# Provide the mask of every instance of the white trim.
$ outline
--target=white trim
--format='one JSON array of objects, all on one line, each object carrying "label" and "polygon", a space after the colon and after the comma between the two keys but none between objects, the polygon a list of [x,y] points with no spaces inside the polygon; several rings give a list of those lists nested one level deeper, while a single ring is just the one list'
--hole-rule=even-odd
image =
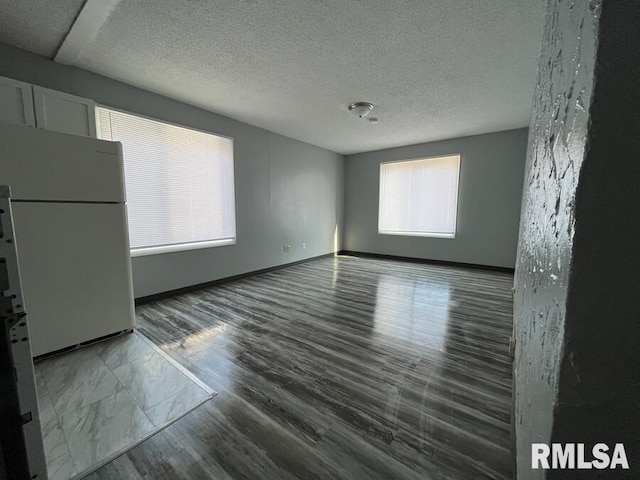
[{"label": "white trim", "polygon": [[234,245],[237,243],[235,238],[231,239],[227,239],[199,242],[169,245],[131,249],[130,251],[131,257],[135,257],[183,251],[208,248],[221,246]]},{"label": "white trim", "polygon": [[[237,212],[235,207],[236,199],[236,190],[235,186],[236,180],[235,168],[234,137],[204,130],[154,117],[104,105],[99,103],[96,108],[96,122],[101,133],[100,116],[104,115],[110,119],[117,114],[182,130],[186,133],[197,134],[220,140],[225,140],[230,144],[231,152],[231,187],[226,189],[234,191],[231,199],[233,203],[233,220],[234,226],[233,231],[226,227],[224,232],[219,233],[234,236],[231,238],[221,238],[213,240],[191,241],[187,238],[181,239],[184,243],[152,246],[143,246],[130,248],[131,257],[136,257],[216,247],[236,244]],[[105,132],[105,139],[114,140],[113,131]],[[167,239],[160,238],[159,242]],[[122,163],[127,164],[126,160]]]},{"label": "white trim", "polygon": [[418,157],[407,159],[398,159],[380,162],[380,165],[397,163],[401,163],[419,161],[427,160],[438,159],[445,157],[452,157],[457,156],[460,162],[461,158],[461,153],[448,153],[444,154],[435,155],[424,157]]},{"label": "white trim", "polygon": [[411,236],[429,237],[438,238],[455,239],[456,235],[455,233],[446,233],[424,232],[415,232],[393,231],[386,231],[378,230],[378,234],[388,235]]},{"label": "white trim", "polygon": [[215,136],[230,140],[235,148],[234,137],[209,130],[205,130],[200,128],[191,126],[186,124],[178,123],[160,118],[147,115],[99,103],[96,103],[96,118],[99,114],[98,110],[103,109],[108,111],[112,111],[145,119],[181,128]]},{"label": "white trim", "polygon": [[[393,160],[380,162],[378,172],[378,180],[379,184],[378,193],[378,234],[404,236],[413,236],[437,238],[455,239],[458,225],[458,216],[460,205],[460,185],[462,162],[462,157],[460,153],[451,153],[424,157],[420,157],[401,160]],[[424,232],[418,231],[402,231],[382,230],[380,229],[382,205],[383,205],[383,178],[382,174],[384,166],[389,164],[418,162],[428,160],[444,159],[448,157],[457,157],[457,179],[455,198],[456,203],[454,229],[453,233]]]},{"label": "white trim", "polygon": [[87,0],[70,29],[54,58],[55,62],[67,65],[75,65],[83,50],[94,41],[100,29],[109,17],[121,0]]}]

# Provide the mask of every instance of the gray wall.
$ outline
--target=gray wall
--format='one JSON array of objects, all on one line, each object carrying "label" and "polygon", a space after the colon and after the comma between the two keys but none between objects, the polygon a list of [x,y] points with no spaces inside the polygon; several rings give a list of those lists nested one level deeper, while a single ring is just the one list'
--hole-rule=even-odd
[{"label": "gray wall", "polygon": [[[527,129],[513,130],[346,156],[345,249],[353,251],[401,256],[513,268],[515,261],[527,140]],[[456,239],[451,239],[386,235],[378,235],[379,167],[381,162],[442,155],[461,153],[461,165]]]},{"label": "gray wall", "polygon": [[[285,137],[79,69],[57,64],[46,58],[0,43],[0,75],[92,99],[101,104],[200,129],[233,137],[235,150],[237,245],[133,258],[134,291],[137,297],[192,285],[333,252],[335,232],[342,236],[344,184],[344,159],[341,155]],[[285,243],[293,246],[293,253],[283,253]],[[308,247],[302,251],[303,241]]]},{"label": "gray wall", "polygon": [[[640,180],[640,4],[635,0],[600,0],[577,2],[549,0],[532,122],[515,281],[516,294],[514,300],[516,351],[514,363],[515,422],[519,479],[638,478],[640,466],[640,313],[640,255],[637,244],[640,233],[638,187]],[[584,443],[588,459],[594,443],[624,444],[631,470],[596,470],[589,474],[579,470],[531,470],[531,443]]]}]

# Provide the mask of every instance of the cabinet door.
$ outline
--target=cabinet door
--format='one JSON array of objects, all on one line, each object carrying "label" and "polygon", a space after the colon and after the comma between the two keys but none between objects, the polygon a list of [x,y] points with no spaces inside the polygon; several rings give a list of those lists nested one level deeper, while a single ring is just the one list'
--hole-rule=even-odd
[{"label": "cabinet door", "polygon": [[31,87],[32,85],[4,77],[0,77],[0,122],[20,125],[35,126],[34,108]]},{"label": "cabinet door", "polygon": [[35,106],[36,124],[38,128],[71,134],[81,135],[96,138],[95,101],[40,87],[34,86],[33,89]]}]

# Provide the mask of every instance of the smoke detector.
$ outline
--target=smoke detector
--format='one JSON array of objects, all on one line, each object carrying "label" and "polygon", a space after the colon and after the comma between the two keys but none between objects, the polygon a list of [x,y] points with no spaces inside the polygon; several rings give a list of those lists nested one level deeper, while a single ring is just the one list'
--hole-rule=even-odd
[{"label": "smoke detector", "polygon": [[359,118],[363,118],[367,116],[372,110],[374,106],[371,102],[356,102],[349,105],[348,108],[349,112],[359,117]]}]

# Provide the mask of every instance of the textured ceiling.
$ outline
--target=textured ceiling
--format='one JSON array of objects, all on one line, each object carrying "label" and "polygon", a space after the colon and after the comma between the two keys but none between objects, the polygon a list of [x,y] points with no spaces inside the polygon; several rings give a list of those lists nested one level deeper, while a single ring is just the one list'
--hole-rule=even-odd
[{"label": "textured ceiling", "polygon": [[0,0],[0,42],[8,43],[23,49],[31,51],[47,57],[53,57],[73,23],[85,0]]},{"label": "textured ceiling", "polygon": [[[526,126],[529,119],[546,0],[169,0],[122,0],[78,59],[76,66],[344,154]],[[43,18],[33,22],[21,19],[24,31],[2,34],[8,43],[49,55],[60,42],[50,33],[66,26],[77,9],[71,0],[66,0],[68,16],[60,15],[60,9],[51,8],[51,23],[61,23],[38,30]],[[381,121],[374,125],[347,114],[346,105],[362,100],[376,104],[372,114]],[[30,12],[26,5],[47,2],[11,1],[16,18]]]}]

